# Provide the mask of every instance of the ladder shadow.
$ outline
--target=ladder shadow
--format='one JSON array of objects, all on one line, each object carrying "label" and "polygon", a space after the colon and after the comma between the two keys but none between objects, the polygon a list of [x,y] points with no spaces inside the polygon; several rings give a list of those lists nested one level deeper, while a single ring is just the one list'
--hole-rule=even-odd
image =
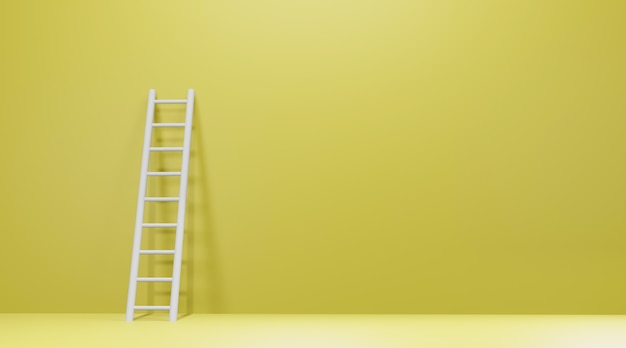
[{"label": "ladder shadow", "polygon": [[[189,258],[188,269],[188,284],[189,294],[187,302],[190,314],[193,309],[203,312],[220,313],[221,309],[221,295],[219,285],[219,275],[218,258],[211,205],[210,186],[210,174],[209,167],[206,141],[203,136],[207,128],[203,126],[206,119],[201,117],[202,106],[196,101],[195,109],[194,128],[195,132],[192,138],[192,157],[190,162],[194,169],[190,171],[190,181],[189,192],[192,196],[188,207],[189,227],[188,242]],[[198,290],[203,298],[195,302],[197,294],[193,293]],[[203,276],[201,280],[194,277]]]}]

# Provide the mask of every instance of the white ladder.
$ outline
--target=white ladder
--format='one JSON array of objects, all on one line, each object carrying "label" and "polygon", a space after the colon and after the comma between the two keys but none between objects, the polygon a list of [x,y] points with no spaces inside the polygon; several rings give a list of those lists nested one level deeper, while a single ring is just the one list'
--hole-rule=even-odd
[{"label": "white ladder", "polygon": [[[178,316],[178,306],[181,270],[187,188],[194,100],[194,89],[188,89],[187,99],[178,100],[156,99],[156,91],[152,88],[149,93],[140,180],[134,235],[130,276],[126,314],[126,321],[133,321],[135,310],[164,310],[169,311],[169,321],[176,321]],[[152,306],[136,305],[137,282],[171,282],[170,306]],[[174,255],[172,277],[138,277],[140,255]],[[175,228],[176,230],[174,250],[141,250],[142,233],[144,228]],[[144,210],[146,202],[178,202],[177,221],[173,223],[144,223]],[[180,176],[179,197],[146,197],[148,176]],[[150,152],[182,152],[182,166],[179,172],[148,172]],[[151,147],[153,128],[157,127],[184,127],[183,147]],[[155,104],[186,104],[185,123],[154,123]]]}]

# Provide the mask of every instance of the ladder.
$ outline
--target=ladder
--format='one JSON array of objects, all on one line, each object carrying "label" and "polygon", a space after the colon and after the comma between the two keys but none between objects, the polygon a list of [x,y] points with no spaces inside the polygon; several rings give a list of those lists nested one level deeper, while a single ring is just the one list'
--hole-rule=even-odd
[{"label": "ladder", "polygon": [[[156,91],[152,88],[149,93],[140,177],[140,181],[134,235],[126,315],[126,321],[133,321],[135,310],[160,310],[169,311],[169,321],[176,321],[178,316],[178,309],[184,229],[191,137],[194,100],[194,89],[188,89],[187,99],[176,100],[156,99]],[[171,282],[170,306],[154,306],[136,305],[137,282]],[[173,255],[173,265],[171,277],[138,277],[140,255]],[[143,229],[158,228],[175,229],[175,242],[174,250],[142,250],[141,245]],[[144,210],[146,202],[178,202],[177,218],[175,223],[144,223]],[[179,197],[146,197],[148,176],[180,176]],[[181,170],[176,172],[157,171],[149,172],[149,160],[151,152],[182,152],[182,163]],[[183,147],[155,147],[151,145],[153,129],[159,127],[184,127]],[[186,104],[185,123],[154,123],[155,104]]]}]

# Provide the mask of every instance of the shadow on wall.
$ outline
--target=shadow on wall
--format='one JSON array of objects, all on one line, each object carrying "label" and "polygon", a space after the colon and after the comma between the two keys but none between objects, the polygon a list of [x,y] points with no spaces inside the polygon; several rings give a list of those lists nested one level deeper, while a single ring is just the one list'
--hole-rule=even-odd
[{"label": "shadow on wall", "polygon": [[[188,279],[183,279],[186,286],[185,297],[181,297],[181,307],[184,300],[188,308],[183,308],[186,312],[221,313],[223,309],[221,305],[221,299],[219,287],[218,257],[215,237],[212,211],[210,203],[208,160],[203,134],[205,129],[204,120],[201,116],[201,106],[196,101],[190,163],[186,231],[186,236],[184,258],[184,276]],[[201,297],[193,296],[201,293]]]}]

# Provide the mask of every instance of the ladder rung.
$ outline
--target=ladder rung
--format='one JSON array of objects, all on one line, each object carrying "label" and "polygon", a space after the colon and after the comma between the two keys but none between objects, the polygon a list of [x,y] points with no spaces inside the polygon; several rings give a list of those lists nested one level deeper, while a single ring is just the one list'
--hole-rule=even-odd
[{"label": "ladder rung", "polygon": [[174,254],[175,252],[175,250],[139,250],[140,255],[141,254],[160,255],[167,255]]},{"label": "ladder rung", "polygon": [[139,282],[171,282],[173,278],[169,277],[141,277],[136,279]]},{"label": "ladder rung", "polygon": [[181,172],[147,172],[147,175],[150,176],[180,176],[181,174]]},{"label": "ladder rung", "polygon": [[179,197],[146,197],[143,199],[147,202],[174,202],[179,201]]},{"label": "ladder rung", "polygon": [[170,306],[134,306],[133,308],[136,310],[170,310]]},{"label": "ladder rung", "polygon": [[155,127],[184,127],[187,125],[184,123],[153,123],[152,126]]},{"label": "ladder rung", "polygon": [[160,100],[154,100],[155,104],[186,104],[187,102],[187,100],[174,100],[162,99]]},{"label": "ladder rung", "polygon": [[143,222],[142,227],[147,228],[172,228],[177,227],[177,224],[175,223],[144,223]]},{"label": "ladder rung", "polygon": [[183,151],[183,147],[150,147],[150,151],[161,152],[168,152]]}]

